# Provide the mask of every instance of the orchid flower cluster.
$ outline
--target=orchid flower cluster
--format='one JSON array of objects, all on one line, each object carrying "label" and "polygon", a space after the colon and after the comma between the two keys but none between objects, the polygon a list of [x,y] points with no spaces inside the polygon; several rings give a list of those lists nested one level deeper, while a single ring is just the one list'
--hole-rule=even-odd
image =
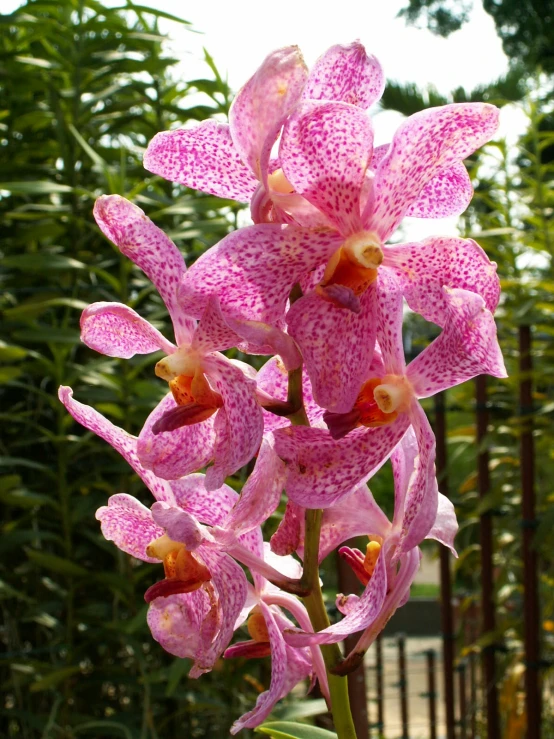
[{"label": "orchid flower cluster", "polygon": [[[74,419],[110,443],[140,476],[156,500],[149,509],[127,494],[116,494],[96,513],[105,537],[139,560],[162,564],[160,579],[145,592],[151,634],[169,653],[192,660],[192,678],[211,670],[218,658],[271,656],[271,684],[230,732],[259,725],[299,680],[317,679],[333,710],[339,734],[337,678],[356,666],[396,609],[405,603],[420,562],[420,542],[431,537],[452,548],[457,526],[453,505],[439,493],[435,473],[435,439],[419,401],[482,373],[505,377],[493,315],[500,296],[496,267],[474,241],[455,237],[432,237],[420,243],[386,244],[405,217],[438,218],[462,213],[473,196],[463,160],[492,137],[497,127],[498,109],[485,103],[450,104],[405,118],[388,145],[374,147],[370,108],[383,94],[384,76],[378,61],[357,42],[328,49],[309,73],[296,46],[272,52],[234,99],[227,125],[211,119],[195,126],[157,134],[146,151],[145,168],[169,180],[224,198],[250,203],[253,224],[236,230],[206,252],[187,270],[178,248],[137,206],[117,195],[100,197],[93,212],[101,231],[149,277],[161,295],[174,325],[174,341],[165,337],[135,311],[120,303],[100,302],[87,307],[81,319],[82,341],[107,356],[124,358],[162,351],[154,373],[170,386],[136,438],[75,399],[69,387],[60,388],[60,398]],[[321,597],[318,563],[337,548],[364,586],[363,595],[338,594],[336,604],[343,617],[330,625]],[[442,331],[408,366],[403,355],[402,329],[404,304]],[[394,480],[394,516],[390,522],[366,484],[390,457]],[[278,507],[286,490],[286,511],[270,542],[263,542],[262,526]],[[222,353],[233,348],[249,354],[271,356],[259,371]],[[249,463],[252,470],[239,496],[224,480]],[[362,632],[354,651],[343,657],[337,644],[353,632]],[[369,537],[366,552],[340,545],[354,536]],[[251,638],[232,643],[235,632],[245,627]]]}]

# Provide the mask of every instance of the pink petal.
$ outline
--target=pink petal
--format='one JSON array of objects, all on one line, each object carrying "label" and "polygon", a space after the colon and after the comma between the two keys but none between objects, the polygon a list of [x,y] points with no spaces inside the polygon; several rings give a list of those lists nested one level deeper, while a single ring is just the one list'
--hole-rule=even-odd
[{"label": "pink petal", "polygon": [[109,239],[119,248],[121,252],[135,263],[153,283],[164,301],[173,322],[177,344],[189,343],[195,324],[182,310],[178,302],[177,289],[186,269],[183,257],[173,242],[146,216],[142,210],[124,198],[117,195],[99,197],[95,204],[93,213],[98,225],[104,234]]},{"label": "pink petal", "polygon": [[286,305],[293,285],[308,272],[326,262],[340,245],[340,238],[329,232],[312,232],[307,229],[271,224],[262,224],[240,229],[230,234],[200,257],[191,268],[184,279],[180,291],[180,297],[184,310],[197,317],[201,316],[211,295],[218,295],[223,313],[238,319],[255,320],[270,324],[276,324],[283,320]]},{"label": "pink petal", "polygon": [[234,735],[244,728],[253,728],[259,725],[271,712],[275,704],[283,695],[283,691],[286,683],[287,665],[287,652],[285,642],[271,610],[264,602],[260,600],[259,607],[264,617],[269,636],[271,651],[271,677],[270,688],[258,697],[255,708],[245,714],[234,723],[230,733]]},{"label": "pink petal", "polygon": [[377,311],[377,319],[376,334],[386,374],[404,375],[406,367],[405,363],[402,336],[403,306],[403,299],[400,287],[393,274],[380,268],[378,272]]},{"label": "pink petal", "polygon": [[414,429],[411,424],[402,439],[393,452],[391,456],[391,461],[394,483],[394,514],[392,524],[394,529],[397,530],[401,528],[404,515],[406,495],[408,490],[409,483],[415,468],[415,461],[418,454],[418,443]]},{"label": "pink petal", "polygon": [[492,314],[488,311],[482,298],[475,293],[460,289],[443,288],[447,308],[445,326],[441,334],[410,363],[407,372],[417,397],[423,398],[466,381],[480,374],[486,373],[501,378],[507,376],[496,334],[496,328]]},{"label": "pink petal", "polygon": [[[282,362],[276,358],[272,358],[262,367],[257,376],[258,388],[277,400],[285,401],[287,397],[288,385],[288,374]],[[311,426],[323,425],[322,418],[324,410],[314,402],[310,380],[305,369],[303,375],[303,396],[304,406]],[[281,417],[269,412],[264,411],[264,433],[290,425],[290,421],[285,417]]]},{"label": "pink petal", "polygon": [[239,344],[240,338],[232,328],[227,324],[222,315],[217,295],[212,295],[208,300],[204,311],[194,333],[191,346],[192,349],[202,355],[216,351],[223,351]]},{"label": "pink petal", "polygon": [[293,646],[308,646],[314,644],[329,644],[342,641],[346,636],[367,628],[377,619],[381,611],[387,592],[387,573],[385,559],[385,548],[383,547],[379,556],[372,576],[362,595],[355,605],[342,620],[314,634],[294,632],[285,632],[285,638],[287,643]]},{"label": "pink petal", "polygon": [[152,517],[156,524],[163,529],[172,540],[178,542],[183,543],[188,551],[194,551],[205,540],[205,529],[199,524],[195,518],[187,512],[175,507],[169,506],[161,502],[156,502],[152,507]]},{"label": "pink petal", "polygon": [[98,509],[95,516],[101,523],[101,528],[104,538],[115,543],[118,548],[138,559],[152,563],[160,561],[146,555],[146,547],[156,539],[163,535],[164,530],[156,525],[149,510],[135,498],[126,494],[118,494],[110,497],[107,505]]},{"label": "pink petal", "polygon": [[[206,589],[202,588],[187,594],[174,595],[164,598],[157,598],[150,603],[147,615],[147,621],[153,637],[169,653],[182,658],[190,658],[195,662],[206,663],[205,655],[217,630],[219,609],[214,606]],[[211,669],[212,664],[200,672]]]},{"label": "pink petal", "polygon": [[204,467],[213,459],[215,441],[214,416],[200,423],[157,434],[152,434],[152,428],[158,419],[170,410],[177,406],[170,392],[158,405],[147,419],[138,439],[137,452],[141,463],[156,475],[166,480],[174,480]]},{"label": "pink petal", "polygon": [[283,556],[290,555],[298,549],[301,544],[303,538],[304,524],[304,513],[305,509],[288,499],[286,506],[284,515],[276,531],[272,536],[270,541],[271,549],[276,555]]},{"label": "pink petal", "polygon": [[364,109],[369,107],[381,97],[385,83],[385,78],[380,64],[374,56],[367,55],[364,46],[357,41],[347,45],[334,45],[318,59],[310,72],[302,97],[306,99],[341,101]]},{"label": "pink petal", "polygon": [[327,216],[344,237],[362,229],[360,215],[360,195],[366,169],[372,153],[373,135],[371,121],[367,115],[358,108],[341,102],[305,101],[299,105],[285,126],[279,152],[284,173],[294,189]]},{"label": "pink petal", "polygon": [[177,348],[146,320],[130,308],[120,303],[99,302],[90,305],[84,310],[80,320],[81,332],[81,341],[94,350],[111,357],[129,358],[137,354],[146,354],[161,350],[168,354],[173,353]]},{"label": "pink petal", "polygon": [[143,164],[146,169],[168,180],[221,197],[248,203],[259,183],[241,157],[232,140],[229,126],[213,120],[207,120],[193,127],[158,133],[149,144],[144,157]]},{"label": "pink petal", "polygon": [[288,473],[285,488],[290,499],[307,508],[328,508],[351,493],[357,484],[368,480],[386,460],[404,434],[409,423],[407,414],[400,414],[392,424],[376,428],[356,428],[340,441],[334,441],[326,430],[297,426],[279,429],[274,432],[276,453],[287,463]]},{"label": "pink petal", "polygon": [[211,491],[206,491],[204,474],[191,474],[172,482],[171,486],[174,492],[176,505],[196,518],[199,522],[213,526],[221,526],[238,499],[238,494],[228,486],[224,485],[217,490]]},{"label": "pink petal", "polygon": [[302,358],[296,343],[290,336],[280,329],[258,321],[240,320],[228,318],[228,323],[246,343],[239,347],[247,353],[272,354],[279,355],[288,371],[298,368],[302,362]]},{"label": "pink petal", "polygon": [[141,478],[157,500],[165,501],[171,504],[176,501],[170,485],[167,481],[157,477],[150,471],[144,468],[139,459],[137,449],[137,438],[129,434],[120,428],[114,425],[107,419],[91,407],[74,400],[72,389],[66,386],[61,386],[58,391],[59,399],[68,411],[78,423],[107,441],[130,465]]},{"label": "pink petal", "polygon": [[441,218],[459,215],[465,211],[473,196],[473,186],[464,164],[460,162],[453,164],[450,168],[439,173],[424,187],[418,198],[407,210],[406,216],[424,218]]},{"label": "pink petal", "polygon": [[214,465],[208,469],[206,476],[206,486],[209,491],[221,487],[226,477],[235,472],[252,459],[261,444],[263,431],[263,416],[255,395],[256,383],[247,377],[225,357],[212,354],[204,358],[203,367],[214,388],[223,397],[223,408],[218,411],[216,422],[217,437],[214,453]]},{"label": "pink petal", "polygon": [[428,534],[432,527],[437,515],[438,497],[438,488],[435,473],[435,437],[423,410],[417,401],[413,401],[410,410],[410,416],[416,437],[418,454],[414,461],[414,471],[410,477],[405,497],[398,553],[406,552],[419,545]]},{"label": "pink petal", "polygon": [[434,539],[447,546],[455,557],[458,557],[454,544],[454,539],[458,530],[458,524],[453,504],[444,494],[438,493],[438,507],[436,519],[431,529],[426,536],[427,539]]},{"label": "pink petal", "polygon": [[242,160],[247,163],[258,180],[265,180],[272,146],[284,121],[300,97],[307,75],[307,70],[299,49],[295,46],[283,48],[269,54],[256,72],[239,92],[234,100],[229,113],[229,123],[231,135],[236,148]]},{"label": "pink petal", "polygon": [[263,440],[254,469],[242,489],[241,495],[223,527],[233,530],[237,535],[248,531],[263,524],[276,509],[279,504],[285,481],[285,465],[275,452],[273,439],[270,435]]},{"label": "pink petal", "polygon": [[[208,568],[212,576],[212,581],[217,591],[218,603],[220,610],[220,621],[219,630],[207,655],[208,670],[215,663],[229,644],[233,636],[235,625],[245,603],[247,595],[247,580],[242,568],[228,555],[219,553],[201,545],[197,551],[200,557]],[[192,671],[190,676],[197,676],[201,673],[197,670],[193,675]],[[203,666],[201,671],[207,671]]]},{"label": "pink petal", "polygon": [[375,340],[375,286],[371,285],[360,298],[360,313],[355,313],[348,309],[339,307],[321,297],[315,290],[296,301],[291,307],[287,315],[288,331],[300,347],[311,382],[315,401],[320,406],[337,413],[350,411],[367,376],[372,358]]},{"label": "pink petal", "polygon": [[[376,535],[384,538],[391,528],[391,524],[373,497],[372,493],[366,485],[360,485],[349,495],[334,506],[324,510],[322,518],[319,554],[320,562],[342,543],[352,537]],[[299,551],[299,555],[303,558],[303,546]]]},{"label": "pink petal", "polygon": [[496,263],[491,262],[481,247],[474,240],[451,237],[432,237],[420,243],[404,244],[385,248],[384,261],[379,271],[393,274],[411,309],[420,314],[427,320],[444,327],[448,311],[448,303],[442,290],[444,286],[451,288],[460,288],[477,293],[484,298],[486,307],[492,312],[497,308],[500,292],[500,285],[496,270]]},{"label": "pink petal", "polygon": [[362,218],[365,227],[378,233],[382,241],[386,241],[394,231],[411,206],[420,198],[424,189],[436,175],[460,162],[489,140],[495,132],[498,124],[498,110],[494,106],[483,103],[462,103],[433,108],[419,112],[407,118],[396,132],[387,154],[378,167],[375,178],[375,199],[373,203],[369,200]]}]

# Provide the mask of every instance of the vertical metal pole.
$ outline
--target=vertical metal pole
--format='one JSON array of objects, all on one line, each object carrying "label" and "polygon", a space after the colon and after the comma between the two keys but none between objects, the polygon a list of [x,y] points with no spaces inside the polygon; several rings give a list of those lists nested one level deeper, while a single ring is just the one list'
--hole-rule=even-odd
[{"label": "vertical metal pole", "polygon": [[471,706],[470,729],[470,739],[476,739],[477,735],[477,687],[476,664],[475,654],[471,653],[469,656],[470,678],[470,698]]},{"label": "vertical metal pole", "polygon": [[527,727],[526,739],[541,739],[541,726],[542,700],[540,685],[540,624],[540,616],[538,586],[538,560],[537,553],[533,546],[533,541],[536,525],[535,506],[533,421],[531,335],[530,326],[519,326],[520,374],[521,455],[520,460],[521,468],[522,502],[524,593],[524,636],[526,669],[525,680]]},{"label": "vertical metal pole", "polygon": [[385,730],[384,719],[384,680],[382,635],[380,633],[375,642],[376,662],[375,669],[376,675],[377,697],[377,726],[378,736],[383,735]]},{"label": "vertical metal pole", "polygon": [[401,633],[398,637],[398,661],[399,677],[400,699],[400,703],[402,727],[402,739],[409,739],[408,728],[408,710],[407,687],[406,661],[405,650],[405,636]]},{"label": "vertical metal pole", "polygon": [[[348,684],[350,703],[354,725],[356,730],[357,739],[370,739],[370,731],[367,700],[367,692],[365,676],[365,666],[363,662],[348,677]],[[353,571],[342,558],[338,556],[338,577],[340,592],[357,594],[361,591],[360,584]],[[351,634],[345,640],[345,649],[347,654],[357,643],[359,634]],[[357,541],[353,540],[345,543],[349,546],[355,546]]]},{"label": "vertical metal pole", "polygon": [[[481,573],[481,591],[482,633],[486,634],[494,631],[496,626],[493,569],[493,543],[492,512],[486,509],[480,517]],[[478,458],[478,491],[481,499],[488,495],[490,488],[489,465],[489,453],[484,443],[489,420],[487,405],[487,395],[486,376],[482,375],[476,378],[476,410]],[[482,652],[483,675],[487,723],[487,739],[500,739],[500,728],[498,708],[498,694],[496,682],[495,659],[495,645],[487,645]]]},{"label": "vertical metal pole", "polygon": [[435,665],[435,651],[432,649],[426,650],[427,672],[428,697],[429,703],[429,735],[430,739],[437,739],[436,701]]},{"label": "vertical metal pole", "polygon": [[460,730],[459,739],[467,739],[467,712],[466,689],[466,664],[463,662],[458,665],[459,691],[459,722]]},{"label": "vertical metal pole", "polygon": [[[446,730],[447,739],[455,739],[454,679],[454,636],[450,563],[449,549],[439,544],[440,566],[441,622],[443,649],[444,690]],[[446,463],[447,459],[446,440],[445,392],[434,395],[435,403],[436,468],[440,492],[448,497],[448,486],[446,472]]]}]

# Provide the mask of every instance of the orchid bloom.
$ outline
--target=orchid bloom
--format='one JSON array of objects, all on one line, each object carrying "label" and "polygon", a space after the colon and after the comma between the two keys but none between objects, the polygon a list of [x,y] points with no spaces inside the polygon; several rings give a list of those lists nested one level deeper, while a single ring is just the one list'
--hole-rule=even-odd
[{"label": "orchid bloom", "polygon": [[[234,322],[232,327],[222,319],[216,297],[209,301],[198,324],[183,311],[178,302],[177,289],[186,269],[183,258],[176,246],[133,204],[118,196],[103,196],[96,201],[94,214],[101,229],[119,248],[121,252],[133,260],[154,283],[166,305],[173,322],[176,344],[169,341],[156,329],[132,309],[119,303],[99,302],[86,308],[81,319],[81,339],[90,347],[109,356],[126,358],[161,350],[167,355],[156,364],[155,374],[168,382],[170,392],[150,415],[140,436],[138,451],[142,463],[160,476],[173,479],[195,471],[213,459],[214,465],[208,470],[206,483],[210,489],[218,489],[227,477],[248,462],[259,447],[263,430],[262,412],[256,397],[256,386],[248,366],[228,360],[220,351],[245,342],[254,342],[258,351],[280,351],[286,363],[293,366],[301,360],[291,339],[278,330],[255,322]],[[197,437],[202,446],[190,445],[190,435]],[[191,425],[198,425],[198,430],[190,432]]]},{"label": "orchid bloom", "polygon": [[303,99],[321,99],[342,100],[365,109],[381,97],[385,78],[379,62],[372,56],[368,56],[360,42],[355,42],[346,46],[334,45],[318,60],[309,75],[298,47],[285,47],[269,54],[257,71],[238,93],[230,109],[228,125],[209,120],[190,128],[158,133],[150,143],[144,158],[144,165],[147,169],[168,179],[218,196],[251,203],[252,216],[255,223],[270,221],[295,222],[305,225],[321,225],[326,219],[303,198],[294,192],[278,163],[271,160],[271,151],[283,125],[297,104]]},{"label": "orchid bloom", "polygon": [[338,551],[346,560],[365,587],[362,596],[337,596],[337,606],[345,615],[344,619],[315,634],[298,630],[290,630],[285,633],[285,641],[294,646],[334,643],[357,631],[365,630],[354,651],[360,655],[364,653],[398,607],[406,603],[411,585],[419,567],[420,553],[417,545],[425,538],[436,539],[450,548],[454,554],[453,541],[458,526],[452,503],[439,493],[434,473],[429,481],[435,503],[428,506],[435,511],[432,520],[426,515],[414,518],[409,509],[417,474],[419,449],[414,431],[410,428],[391,457],[395,483],[395,502],[393,522],[389,521],[365,485],[357,487],[350,496],[323,514],[319,557],[321,561],[342,542],[352,537],[364,535],[369,537],[366,553],[344,547]]},{"label": "orchid bloom", "polygon": [[[373,134],[371,120],[361,109],[344,102],[306,100],[297,105],[284,127],[279,154],[282,169],[296,191],[325,215],[331,227],[305,228],[266,223],[245,228],[228,236],[198,259],[184,278],[178,294],[190,314],[199,314],[212,294],[218,294],[224,316],[244,317],[282,327],[285,320],[288,332],[299,344],[318,405],[337,413],[349,411],[358,394],[374,350],[378,286],[385,277],[395,277],[411,308],[442,327],[447,314],[442,287],[463,288],[483,296],[490,311],[496,307],[500,288],[494,265],[474,241],[455,238],[433,238],[420,243],[385,247],[386,240],[421,197],[420,212],[424,213],[437,189],[446,201],[458,202],[456,185],[441,190],[434,178],[461,165],[461,161],[490,138],[497,127],[497,108],[486,104],[454,104],[424,111],[408,118],[398,129],[385,155],[379,150],[377,163],[372,171]],[[287,310],[287,298],[296,282],[307,292]]]},{"label": "orchid bloom", "polygon": [[[309,650],[289,646],[283,639],[285,629],[294,628],[294,624],[283,614],[283,609],[289,610],[303,630],[312,631],[309,616],[303,604],[295,597],[283,592],[263,578],[257,578],[254,587],[250,586],[243,617],[248,614],[247,627],[251,640],[233,644],[223,653],[225,658],[251,658],[271,656],[271,681],[269,689],[260,695],[254,708],[239,719],[230,730],[233,735],[243,728],[253,728],[261,723],[271,712],[276,702],[289,693],[298,682],[314,673],[319,680],[323,694],[328,698],[328,686],[324,663],[319,649],[316,645]],[[292,578],[299,578],[302,567],[291,557],[278,557],[264,544],[264,558],[275,569]]]},{"label": "orchid bloom", "polygon": [[443,288],[443,298],[446,308],[445,327],[439,336],[406,367],[402,343],[402,296],[391,277],[387,286],[383,279],[378,295],[378,322],[376,328],[381,355],[376,354],[372,371],[366,367],[362,388],[352,407],[344,414],[327,413],[324,417],[331,433],[319,428],[297,426],[278,429],[273,432],[276,452],[287,465],[286,491],[290,499],[299,505],[308,508],[326,508],[333,505],[357,485],[368,480],[385,461],[410,425],[414,427],[420,451],[417,475],[419,482],[414,491],[410,508],[415,516],[424,498],[428,481],[433,474],[435,441],[429,423],[417,399],[428,397],[483,373],[499,377],[507,376],[497,340],[494,319],[480,296],[467,290]]}]

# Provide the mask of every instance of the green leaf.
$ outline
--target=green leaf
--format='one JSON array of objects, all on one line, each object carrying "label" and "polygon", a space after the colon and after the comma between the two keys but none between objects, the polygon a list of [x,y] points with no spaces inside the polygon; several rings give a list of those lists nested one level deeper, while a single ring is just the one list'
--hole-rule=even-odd
[{"label": "green leaf", "polygon": [[80,666],[73,666],[71,667],[67,667],[59,670],[55,670],[45,677],[31,684],[29,688],[30,692],[37,692],[51,688],[53,688],[64,680],[80,672]]},{"label": "green leaf", "polygon": [[22,347],[12,345],[8,345],[4,342],[0,340],[0,362],[12,362],[17,361],[24,358],[28,354],[28,350]]},{"label": "green leaf", "polygon": [[80,577],[88,576],[87,570],[71,561],[58,556],[44,552],[31,549],[26,549],[26,554],[30,560],[47,569],[66,575]]},{"label": "green leaf", "polygon": [[13,268],[30,272],[42,272],[46,270],[62,270],[75,269],[79,270],[87,268],[85,264],[75,259],[58,254],[21,254],[6,257],[1,261],[4,268]]},{"label": "green leaf", "polygon": [[338,739],[337,734],[320,728],[286,721],[278,721],[264,724],[256,728],[255,731],[261,733],[266,734],[276,739]]},{"label": "green leaf", "polygon": [[141,5],[137,5],[128,0],[127,5],[114,7],[112,11],[117,11],[126,10],[124,11],[132,10],[136,12],[142,12],[146,13],[182,24],[187,25],[191,25],[189,21],[185,20],[166,12],[150,7]]},{"label": "green leaf", "polygon": [[310,717],[327,713],[328,709],[325,699],[321,698],[320,699],[306,700],[279,707],[272,713],[281,721],[292,721]]},{"label": "green leaf", "polygon": [[48,181],[15,181],[13,182],[0,182],[0,190],[6,190],[12,193],[21,194],[39,194],[62,193],[67,193],[72,192],[72,188],[68,186]]}]

